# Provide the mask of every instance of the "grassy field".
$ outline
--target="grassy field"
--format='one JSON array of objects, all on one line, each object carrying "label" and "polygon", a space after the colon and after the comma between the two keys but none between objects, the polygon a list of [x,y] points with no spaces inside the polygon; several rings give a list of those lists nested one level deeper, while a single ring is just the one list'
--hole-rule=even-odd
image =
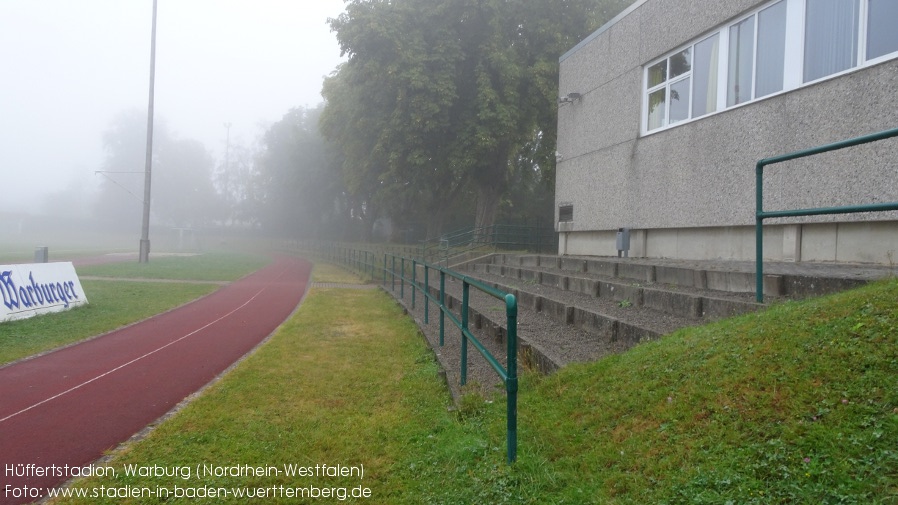
[{"label": "grassy field", "polygon": [[211,252],[193,256],[164,256],[151,259],[149,263],[141,264],[134,261],[77,267],[78,275],[122,278],[138,278],[206,281],[232,281],[260,268],[269,262],[268,258],[260,255]]},{"label": "grassy field", "polygon": [[[568,367],[551,376],[523,375],[519,403],[519,460],[513,467],[504,463],[504,402],[487,403],[471,395],[456,409],[437,376],[437,365],[414,326],[388,296],[375,290],[313,289],[293,318],[262,348],[196,401],[108,463],[119,470],[118,478],[85,480],[77,486],[204,486],[246,488],[269,493],[267,502],[296,503],[296,499],[274,499],[278,488],[368,488],[372,496],[356,503],[708,504],[829,503],[898,504],[898,281],[892,280],[814,301],[782,304],[766,311],[683,331],[599,362]],[[223,476],[186,479],[125,477],[122,465],[198,468],[201,463],[227,468],[237,465],[364,466],[364,477]],[[331,283],[340,273],[318,265],[315,280]],[[243,503],[246,499],[218,499],[209,501]],[[129,503],[154,503],[146,498]]]},{"label": "grassy field", "polygon": [[241,254],[212,253],[191,257],[172,257],[158,258],[145,265],[132,262],[77,268],[79,276],[95,275],[111,278],[107,280],[81,280],[90,303],[86,306],[24,320],[0,323],[0,365],[113,330],[171,309],[214,291],[218,286],[210,284],[196,284],[188,282],[170,282],[162,283],[138,282],[114,279],[145,278],[191,281],[226,281],[239,278],[264,265],[269,260],[261,256]]},{"label": "grassy field", "polygon": [[0,264],[13,263],[29,263],[34,260],[35,248],[40,247],[47,247],[51,261],[69,261],[76,258],[101,255],[111,252],[122,252],[136,249],[138,242],[138,236],[120,236],[113,234],[104,234],[93,232],[87,232],[74,225],[65,232],[59,229],[49,230],[39,233],[26,234],[13,233],[3,237],[3,246],[0,252]]}]

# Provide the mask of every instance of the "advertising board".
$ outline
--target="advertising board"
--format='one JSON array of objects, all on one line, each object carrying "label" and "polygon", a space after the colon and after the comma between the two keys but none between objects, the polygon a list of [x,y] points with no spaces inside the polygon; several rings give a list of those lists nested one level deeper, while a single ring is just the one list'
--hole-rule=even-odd
[{"label": "advertising board", "polygon": [[0,265],[0,322],[29,318],[37,315],[65,310],[89,303],[71,261],[55,263],[43,263],[8,265]]}]

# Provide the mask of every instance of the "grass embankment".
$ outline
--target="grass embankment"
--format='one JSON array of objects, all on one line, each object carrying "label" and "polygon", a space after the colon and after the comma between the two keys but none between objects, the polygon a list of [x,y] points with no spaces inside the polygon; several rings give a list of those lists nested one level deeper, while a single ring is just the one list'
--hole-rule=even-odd
[{"label": "grass embankment", "polygon": [[107,277],[111,280],[82,280],[82,285],[89,301],[88,305],[63,312],[45,315],[24,320],[0,323],[0,365],[113,330],[171,309],[214,291],[218,286],[211,284],[196,284],[188,282],[153,283],[128,281],[114,279],[146,278],[188,281],[226,281],[238,278],[264,265],[265,259],[259,256],[218,253],[189,257],[171,257],[154,259],[150,264],[131,262],[77,268],[79,276],[94,275]]},{"label": "grass embankment", "polygon": [[[898,281],[892,280],[851,292],[809,302],[784,304],[767,311],[680,332],[596,363],[570,366],[549,377],[524,375],[519,400],[519,460],[513,467],[504,463],[504,402],[488,404],[469,398],[458,411],[448,409],[450,398],[436,376],[436,365],[413,325],[387,296],[377,291],[313,289],[298,312],[265,346],[192,404],[108,463],[120,471],[117,479],[83,481],[79,485],[191,486],[296,487],[365,486],[373,496],[359,503],[765,503],[898,503],[898,307]],[[122,477],[121,464],[150,466],[243,465],[365,465],[365,478],[230,477],[194,479]]]}]

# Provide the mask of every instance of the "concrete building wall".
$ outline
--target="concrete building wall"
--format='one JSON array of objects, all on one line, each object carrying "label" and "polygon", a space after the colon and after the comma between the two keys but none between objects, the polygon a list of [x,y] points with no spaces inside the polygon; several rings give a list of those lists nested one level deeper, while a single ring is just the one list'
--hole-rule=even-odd
[{"label": "concrete building wall", "polygon": [[[556,208],[573,204],[573,222],[559,223],[559,253],[615,255],[614,233],[620,226],[635,229],[631,255],[668,257],[749,259],[754,258],[755,164],[759,159],[897,127],[896,91],[898,87],[898,60],[894,59],[718,112],[659,131],[640,135],[645,65],[766,2],[739,0],[723,2],[694,2],[687,0],[642,0],[561,58],[559,91],[563,95],[580,92],[581,98],[559,105]],[[898,201],[898,139],[890,140],[767,167],[764,183],[765,210],[837,206]],[[765,256],[772,259],[838,261],[888,262],[898,249],[898,212],[797,218],[765,221]]]}]

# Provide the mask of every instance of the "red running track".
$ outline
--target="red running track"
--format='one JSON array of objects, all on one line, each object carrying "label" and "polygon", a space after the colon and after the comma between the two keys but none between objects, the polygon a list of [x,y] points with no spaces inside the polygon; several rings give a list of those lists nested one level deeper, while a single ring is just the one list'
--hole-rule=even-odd
[{"label": "red running track", "polygon": [[46,488],[60,486],[68,477],[9,476],[8,467],[31,464],[41,467],[55,465],[86,466],[163,415],[185,398],[205,385],[267,337],[293,312],[305,293],[312,264],[299,258],[277,257],[270,265],[203,298],[140,323],[82,343],[0,369],[0,504],[28,503],[32,498],[7,496],[6,486]]}]

